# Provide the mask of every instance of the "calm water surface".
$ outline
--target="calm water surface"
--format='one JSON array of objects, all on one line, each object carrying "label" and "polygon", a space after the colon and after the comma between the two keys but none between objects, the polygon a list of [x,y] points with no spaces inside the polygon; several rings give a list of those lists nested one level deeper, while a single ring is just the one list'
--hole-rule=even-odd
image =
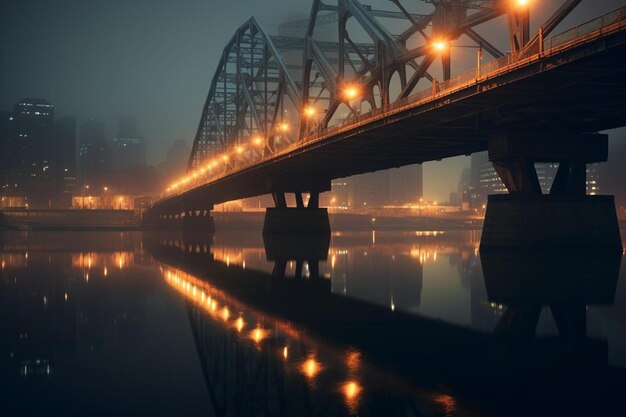
[{"label": "calm water surface", "polygon": [[480,232],[433,232],[365,232],[335,233],[329,238],[263,240],[260,233],[218,232],[215,236],[113,232],[18,232],[0,234],[0,415],[80,415],[325,416],[345,415],[390,416],[626,415],[626,272],[621,251],[595,253],[581,250],[558,253],[479,253]]}]

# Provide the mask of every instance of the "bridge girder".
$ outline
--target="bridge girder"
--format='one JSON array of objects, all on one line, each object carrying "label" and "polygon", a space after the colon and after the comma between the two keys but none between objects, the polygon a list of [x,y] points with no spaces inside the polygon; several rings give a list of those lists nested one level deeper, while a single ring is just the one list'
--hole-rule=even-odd
[{"label": "bridge girder", "polygon": [[[262,158],[293,145],[298,145],[332,127],[341,126],[355,116],[398,104],[425,88],[439,91],[439,83],[466,69],[453,67],[449,49],[455,46],[479,49],[478,73],[483,50],[498,59],[505,55],[498,47],[507,36],[501,33],[500,39],[486,39],[477,27],[502,16],[508,16],[508,37],[511,51],[506,59],[509,64],[536,52],[542,41],[582,0],[562,0],[562,5],[542,26],[542,30],[533,37],[529,30],[528,9],[513,8],[511,0],[431,0],[435,10],[426,15],[413,13],[405,7],[406,0],[390,0],[392,10],[375,10],[354,0],[313,0],[308,26],[303,39],[292,36],[270,36],[253,17],[238,29],[224,49],[205,102],[188,165],[192,182],[229,170],[242,168]],[[361,93],[355,99],[344,98],[344,89],[355,84]],[[317,114],[311,119],[303,116],[304,106],[314,106]],[[271,185],[281,183],[278,178],[267,178],[268,192],[286,190],[274,190]],[[473,45],[453,45],[454,41],[464,35]],[[438,51],[432,46],[439,39],[448,44],[444,51]],[[323,177],[318,180],[329,182],[330,178]],[[388,25],[392,18],[396,25]],[[262,146],[253,146],[256,141]]]},{"label": "bridge girder", "polygon": [[249,140],[256,135],[267,137],[275,133],[286,109],[291,108],[299,109],[301,105],[300,89],[287,68],[273,40],[253,17],[237,30],[224,49],[205,102],[188,164],[189,171],[198,168],[210,158],[227,148]]}]

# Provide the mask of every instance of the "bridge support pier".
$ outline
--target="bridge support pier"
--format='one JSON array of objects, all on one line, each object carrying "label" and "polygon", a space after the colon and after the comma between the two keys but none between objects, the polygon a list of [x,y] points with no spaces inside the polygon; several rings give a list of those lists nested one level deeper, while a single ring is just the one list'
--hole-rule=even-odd
[{"label": "bridge support pier", "polygon": [[[510,193],[506,195],[489,195],[481,242],[481,250],[495,248],[539,248],[550,249],[570,247],[607,248],[622,247],[613,196],[586,195],[586,163],[606,161],[608,152],[608,136],[598,134],[555,134],[519,133],[500,133],[489,138],[489,158]],[[534,166],[535,162],[559,162],[559,167],[549,194],[543,194]]]},{"label": "bridge support pier", "polygon": [[319,207],[319,192],[315,191],[310,193],[308,204],[305,208],[301,192],[295,192],[296,207],[287,207],[286,200],[283,192],[276,192],[272,193],[276,206],[275,208],[267,208],[264,222],[263,231],[263,235],[328,235],[330,232],[330,224],[327,209]]},{"label": "bridge support pier", "polygon": [[214,220],[209,209],[201,209],[199,210],[186,210],[185,215],[182,219],[181,226],[183,231],[191,231],[214,232],[215,228]]},{"label": "bridge support pier", "polygon": [[191,209],[187,207],[172,204],[168,206],[151,208],[144,215],[142,219],[142,228],[153,230],[174,230],[206,232],[214,232],[215,228],[214,221],[211,214],[212,205],[206,208],[200,209]]}]

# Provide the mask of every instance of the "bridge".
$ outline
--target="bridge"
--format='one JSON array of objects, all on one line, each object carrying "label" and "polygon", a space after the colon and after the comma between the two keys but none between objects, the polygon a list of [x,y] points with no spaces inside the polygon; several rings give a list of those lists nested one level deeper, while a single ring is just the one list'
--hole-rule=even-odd
[{"label": "bridge", "polygon": [[[621,245],[612,196],[585,196],[586,163],[606,161],[608,151],[607,136],[596,132],[626,125],[626,6],[560,33],[552,33],[581,1],[567,0],[531,35],[529,2],[514,0],[484,1],[433,1],[434,11],[426,16],[409,13],[399,0],[393,0],[394,11],[375,10],[354,0],[340,0],[334,5],[314,0],[305,37],[270,36],[253,17],[238,29],[225,48],[205,102],[185,177],[171,183],[143,220],[147,226],[190,229],[212,228],[211,209],[218,203],[271,193],[276,206],[267,211],[264,232],[328,232],[327,210],[319,207],[319,194],[330,189],[331,179],[488,150],[489,156],[510,194],[490,197],[484,227],[483,246],[542,243],[547,245],[585,241],[593,245]],[[480,34],[482,26],[502,17],[508,20],[507,36],[510,50],[504,54],[493,42]],[[534,162],[559,162],[559,168],[549,196],[541,193]],[[455,49],[477,48],[476,68],[454,74],[451,57]],[[296,207],[287,207],[285,193],[295,193]],[[471,39],[472,45],[459,44],[460,39]],[[493,57],[483,63],[483,53]]]}]

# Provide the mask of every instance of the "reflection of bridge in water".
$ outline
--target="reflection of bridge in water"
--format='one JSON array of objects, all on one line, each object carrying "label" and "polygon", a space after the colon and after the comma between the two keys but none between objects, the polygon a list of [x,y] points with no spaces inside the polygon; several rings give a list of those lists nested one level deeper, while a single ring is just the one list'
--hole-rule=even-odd
[{"label": "reflection of bridge in water", "polygon": [[[580,304],[612,303],[620,256],[598,254],[565,271],[569,282],[558,278],[542,288],[542,270],[549,274],[555,271],[547,259],[537,259],[535,270],[529,267],[503,271],[499,265],[514,265],[499,254],[483,256],[483,265],[490,300],[507,303],[510,308],[491,336],[464,327],[380,307],[331,293],[329,280],[312,277],[306,279],[288,278],[217,260],[203,250],[203,238],[180,237],[145,239],[145,247],[162,265],[164,278],[185,297],[201,361],[214,406],[221,415],[289,415],[305,412],[310,415],[335,415],[353,411],[363,415],[425,415],[446,405],[467,410],[487,408],[492,411],[515,400],[522,388],[530,401],[553,407],[554,396],[580,394],[572,403],[558,406],[578,411],[587,405],[584,400],[596,395],[621,392],[625,387],[614,378],[622,372],[608,366],[605,342],[586,338]],[[531,325],[535,305],[551,305],[561,336],[535,339]],[[599,406],[611,409],[616,406],[609,401]],[[507,273],[503,280],[491,274]],[[531,274],[537,279],[523,280]]]}]

